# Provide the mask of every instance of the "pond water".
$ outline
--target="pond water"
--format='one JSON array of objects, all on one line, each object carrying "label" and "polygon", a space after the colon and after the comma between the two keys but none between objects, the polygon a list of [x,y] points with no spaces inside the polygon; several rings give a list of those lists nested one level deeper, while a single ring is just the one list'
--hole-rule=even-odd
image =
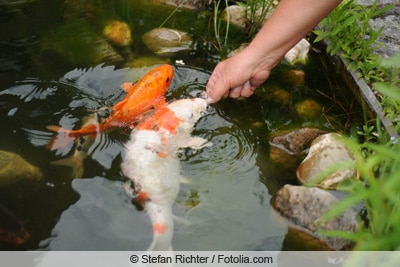
[{"label": "pond water", "polygon": [[[51,163],[73,155],[76,147],[72,146],[50,152],[46,146],[53,134],[45,126],[60,125],[66,128],[80,127],[84,117],[94,113],[105,116],[109,107],[121,100],[125,94],[119,85],[128,81],[135,82],[157,63],[169,62],[174,66],[175,74],[167,96],[168,100],[198,96],[204,89],[210,73],[224,53],[215,49],[210,30],[212,14],[209,10],[195,11],[178,10],[163,26],[187,31],[195,41],[192,53],[164,58],[155,57],[141,42],[141,35],[158,26],[174,11],[173,7],[155,5],[150,1],[104,1],[24,0],[0,3],[0,119],[2,123],[0,134],[0,149],[18,154],[37,167],[45,174],[41,181],[25,179],[0,187],[0,202],[16,215],[30,234],[29,241],[19,246],[0,242],[1,250],[144,250],[152,241],[151,223],[146,213],[137,209],[123,189],[125,179],[120,168],[124,140],[104,139],[91,149],[92,154],[82,160],[83,171],[82,178],[73,179],[70,168]],[[269,135],[277,131],[305,126],[313,126],[332,131],[346,131],[364,117],[353,101],[346,102],[339,91],[347,92],[338,75],[322,62],[317,53],[311,52],[308,64],[292,66],[282,63],[273,72],[270,79],[249,99],[237,100],[227,99],[209,107],[207,114],[200,119],[193,134],[198,135],[212,142],[213,146],[194,151],[190,149],[184,150],[181,156],[182,173],[191,183],[182,185],[173,209],[175,214],[191,223],[175,223],[173,246],[175,250],[277,250],[294,249],[293,245],[285,241],[287,228],[271,208],[270,201],[277,190],[286,182],[294,182],[295,170],[274,165],[269,159]],[[134,42],[127,51],[114,50],[121,58],[112,57],[107,61],[97,55],[95,48],[104,44],[98,37],[102,26],[107,19],[125,20],[131,27]],[[291,104],[312,98],[324,107],[324,116],[305,118],[297,114]],[[290,96],[290,102],[283,103],[270,98],[268,93],[275,88],[285,88]],[[244,41],[244,35],[238,30],[231,30],[228,50]],[[305,82],[300,84],[287,77],[293,69],[305,72]],[[149,66],[140,66],[138,58],[154,57],[154,63]],[[174,64],[181,59],[186,65]]]}]

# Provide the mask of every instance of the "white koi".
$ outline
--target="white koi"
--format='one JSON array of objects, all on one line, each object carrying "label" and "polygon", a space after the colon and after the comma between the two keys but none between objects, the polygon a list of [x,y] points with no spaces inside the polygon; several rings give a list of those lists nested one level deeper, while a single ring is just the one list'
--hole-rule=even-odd
[{"label": "white koi", "polygon": [[137,199],[143,203],[145,209],[149,215],[153,226],[153,240],[148,250],[155,251],[172,250],[173,226],[174,228],[172,209],[175,200],[179,192],[180,181],[184,179],[181,175],[180,170],[180,161],[177,153],[183,148],[188,147],[198,149],[210,145],[204,138],[190,136],[195,124],[206,110],[207,106],[206,100],[201,98],[177,100],[161,108],[155,110],[154,113],[147,117],[135,127],[131,134],[131,138],[126,145],[126,148],[123,154],[123,162],[121,166],[124,174],[134,182],[134,186],[137,193]]}]

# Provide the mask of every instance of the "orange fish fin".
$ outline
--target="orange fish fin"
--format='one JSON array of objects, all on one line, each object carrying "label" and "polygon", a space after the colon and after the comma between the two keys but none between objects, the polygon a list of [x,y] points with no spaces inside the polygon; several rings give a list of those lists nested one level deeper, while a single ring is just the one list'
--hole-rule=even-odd
[{"label": "orange fish fin", "polygon": [[49,125],[45,127],[47,128],[47,129],[52,131],[54,132],[58,132],[62,131],[62,127],[55,125]]},{"label": "orange fish fin", "polygon": [[50,141],[45,147],[51,151],[53,151],[66,146],[75,140],[75,138],[70,136],[69,135],[67,132],[61,132],[52,137]]},{"label": "orange fish fin", "polygon": [[69,134],[70,131],[62,128],[62,127],[55,125],[50,125],[45,128],[57,133],[51,138],[51,139],[47,145],[46,144],[46,148],[52,151],[67,146],[67,145],[75,140],[75,138],[71,137]]},{"label": "orange fish fin", "polygon": [[128,93],[134,88],[134,84],[130,82],[126,82],[120,85],[122,86],[120,86],[124,91]]}]

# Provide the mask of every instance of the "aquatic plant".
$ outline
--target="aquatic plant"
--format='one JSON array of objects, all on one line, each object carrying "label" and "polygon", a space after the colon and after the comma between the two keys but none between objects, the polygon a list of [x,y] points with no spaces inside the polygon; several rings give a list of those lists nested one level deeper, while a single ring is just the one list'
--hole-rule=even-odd
[{"label": "aquatic plant", "polygon": [[[228,10],[227,13],[227,19],[225,33],[224,37],[225,37],[223,42],[222,43],[221,37],[223,30],[222,31],[222,26],[221,19],[219,15],[220,14],[219,9],[221,1],[222,0],[218,0],[214,2],[213,15],[213,21],[214,29],[215,39],[217,43],[217,48],[220,49],[224,47],[226,47],[228,39],[230,20],[230,15]],[[226,8],[228,5],[228,0],[224,0]]]},{"label": "aquatic plant", "polygon": [[271,12],[279,2],[276,0],[248,0],[238,4],[244,6],[247,11],[246,13],[248,38],[252,38],[256,34],[267,18]]}]

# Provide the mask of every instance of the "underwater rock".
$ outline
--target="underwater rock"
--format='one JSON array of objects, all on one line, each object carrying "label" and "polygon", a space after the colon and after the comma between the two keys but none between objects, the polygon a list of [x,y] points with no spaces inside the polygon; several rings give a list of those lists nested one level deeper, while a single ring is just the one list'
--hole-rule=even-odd
[{"label": "underwater rock", "polygon": [[263,95],[266,100],[271,100],[279,104],[283,105],[288,106],[292,103],[292,98],[293,100],[291,93],[285,89],[279,86],[275,85],[271,85],[267,87],[266,87],[264,91]]},{"label": "underwater rock", "polygon": [[124,22],[116,20],[112,20],[107,22],[103,29],[103,34],[106,38],[108,40],[114,45],[123,47],[130,46],[133,42],[132,37],[131,30],[128,24]]},{"label": "underwater rock", "polygon": [[285,82],[293,86],[303,86],[305,81],[305,73],[303,70],[291,69],[284,74],[283,73],[283,78]]},{"label": "underwater rock", "polygon": [[122,56],[114,50],[114,49],[103,36],[96,34],[96,30],[84,19],[71,19],[64,23],[52,33],[44,37],[40,43],[41,47],[39,62],[43,62],[44,58],[52,62],[58,58],[65,60],[71,64],[75,65],[92,66],[107,62],[107,64],[115,63],[123,61]]},{"label": "underwater rock", "polygon": [[285,54],[284,58],[288,63],[293,64],[298,63],[305,64],[307,61],[308,53],[310,48],[310,44],[307,40],[303,38],[292,48]]},{"label": "underwater rock", "polygon": [[323,108],[323,106],[314,100],[312,99],[306,99],[302,101],[295,104],[294,108],[297,114],[303,119],[307,120],[311,120],[319,118],[322,114]]},{"label": "underwater rock", "polygon": [[[308,155],[298,167],[297,172],[298,181],[303,184],[308,183],[320,173],[336,166],[339,168],[340,163],[353,162],[355,159],[352,153],[346,145],[340,140],[341,136],[336,133],[330,133],[319,136],[315,139],[311,145]],[[353,178],[357,176],[357,172],[355,168],[348,167],[350,168],[339,169],[321,179],[316,186],[326,189],[336,189],[337,185],[344,180]]]},{"label": "underwater rock", "polygon": [[301,161],[305,156],[305,150],[309,148],[313,140],[320,135],[326,133],[326,131],[320,129],[314,128],[301,128],[288,131],[281,132],[275,133],[271,137],[269,141],[270,147],[270,160],[276,164],[286,168],[295,168]]},{"label": "underwater rock", "polygon": [[323,134],[327,133],[326,131],[316,128],[300,128],[297,129],[275,133],[270,140],[270,145],[273,145],[279,147],[288,151],[288,153],[295,155],[299,155],[300,153],[304,152],[304,150],[309,148],[314,139]]},{"label": "underwater rock", "polygon": [[134,58],[128,61],[125,65],[125,67],[134,68],[138,68],[152,66],[158,64],[169,64],[171,63],[169,58],[164,57],[160,57],[152,56],[154,57],[149,56],[151,57],[142,57]]},{"label": "underwater rock", "polygon": [[179,53],[183,53],[191,51],[193,42],[191,37],[185,32],[179,30],[167,28],[156,28],[142,35],[143,41],[149,50],[156,54],[164,56],[170,56]]},{"label": "underwater rock", "polygon": [[202,0],[158,0],[158,2],[163,3],[174,6],[178,7],[179,6],[180,8],[195,9],[201,8],[205,6],[206,1]]},{"label": "underwater rock", "polygon": [[221,15],[222,20],[238,26],[238,27],[245,28],[246,24],[246,8],[243,6],[235,5],[231,5],[226,8],[223,11]]},{"label": "underwater rock", "polygon": [[32,165],[20,156],[16,154],[9,152],[0,150],[0,187],[7,185],[12,184],[24,179],[33,180],[37,181],[43,179],[43,174],[40,169]]},{"label": "underwater rock", "polygon": [[295,238],[302,238],[306,241],[311,240],[314,242],[320,242],[320,248],[326,250],[326,246],[333,250],[342,250],[347,249],[352,245],[351,241],[334,237],[329,237],[318,234],[318,230],[341,230],[351,232],[355,232],[357,228],[357,218],[358,214],[355,210],[350,209],[340,215],[325,222],[320,222],[321,217],[339,201],[336,197],[327,191],[317,188],[309,188],[302,186],[284,185],[276,194],[273,201],[273,207],[285,218],[289,221],[289,227],[292,228],[292,233],[298,236]]}]

